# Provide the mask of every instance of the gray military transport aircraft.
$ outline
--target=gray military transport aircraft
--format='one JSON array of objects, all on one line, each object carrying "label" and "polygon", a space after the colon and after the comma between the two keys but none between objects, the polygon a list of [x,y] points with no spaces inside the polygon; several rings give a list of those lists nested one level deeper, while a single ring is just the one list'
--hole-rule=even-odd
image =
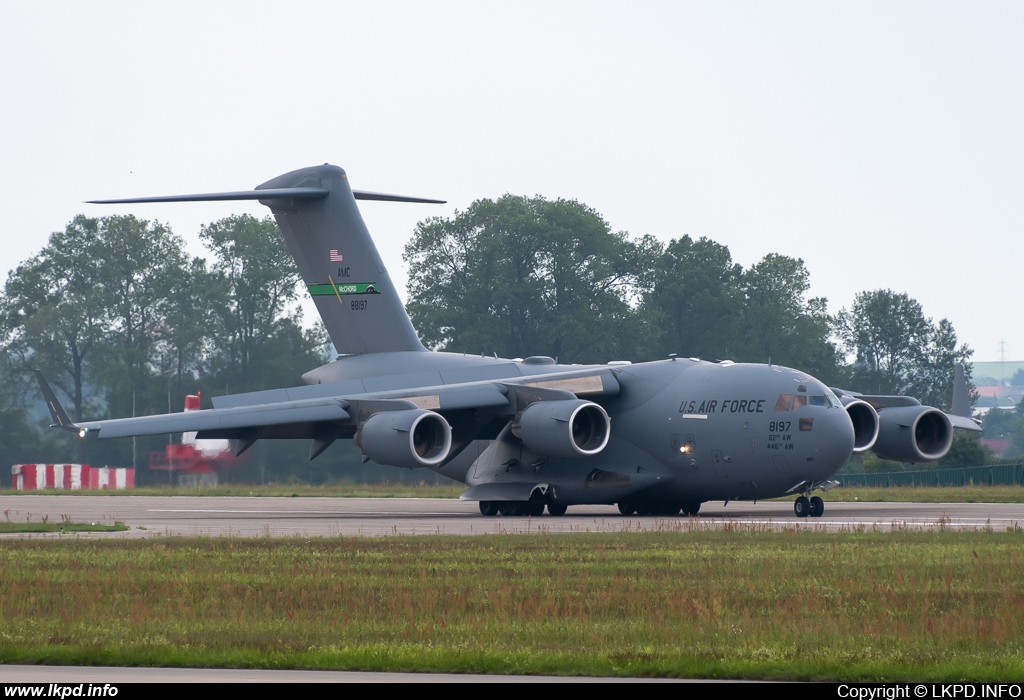
[{"label": "gray military transport aircraft", "polygon": [[837,485],[830,477],[854,454],[870,450],[884,458],[905,462],[940,460],[950,449],[953,427],[980,431],[970,414],[962,367],[958,369],[951,415],[904,396],[870,396],[830,389],[802,371],[770,364],[748,364],[677,357],[639,364],[563,365],[544,355],[515,360],[428,351],[419,340],[360,215],[355,200],[441,202],[353,190],[343,169],[327,164],[286,173],[251,191],[96,201],[102,203],[258,200],[272,211],[340,357],[301,376],[305,386],[215,397],[212,410],[73,423],[40,373],[36,372],[56,427],[101,439],[195,431],[199,439],[233,439],[239,455],[260,439],[310,439],[312,460],[338,439],[352,439],[369,461],[404,468],[427,468],[470,486],[461,498],[478,501],[483,515],[562,515],[571,504],[616,504],[623,514],[661,515],[696,514],[704,501],[758,500],[794,494],[796,516],[822,516],[825,503],[811,492]]}]

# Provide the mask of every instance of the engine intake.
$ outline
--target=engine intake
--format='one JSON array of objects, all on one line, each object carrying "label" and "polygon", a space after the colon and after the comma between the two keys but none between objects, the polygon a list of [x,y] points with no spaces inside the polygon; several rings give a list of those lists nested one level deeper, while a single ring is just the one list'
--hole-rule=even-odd
[{"label": "engine intake", "polygon": [[550,457],[576,458],[596,455],[604,449],[610,439],[610,420],[604,409],[596,403],[578,399],[574,400],[538,401],[529,405],[513,425],[513,432],[531,450]]},{"label": "engine intake", "polygon": [[439,465],[448,457],[452,445],[451,428],[442,415],[421,408],[397,411],[384,411],[373,414],[361,428],[356,443],[370,459],[380,464],[405,468],[428,467]]},{"label": "engine intake", "polygon": [[927,406],[885,408],[878,412],[879,428],[878,438],[872,450],[880,457],[895,461],[915,463],[939,460],[947,454],[952,444],[953,429],[950,420],[942,411]]},{"label": "engine intake", "polygon": [[843,402],[854,428],[854,454],[862,453],[872,448],[878,439],[880,427],[879,416],[874,407],[862,400],[844,396]]}]

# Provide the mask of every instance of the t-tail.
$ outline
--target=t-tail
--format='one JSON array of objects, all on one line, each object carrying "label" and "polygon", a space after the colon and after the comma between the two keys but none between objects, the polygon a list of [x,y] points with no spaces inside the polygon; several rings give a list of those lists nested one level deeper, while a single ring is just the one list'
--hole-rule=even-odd
[{"label": "t-tail", "polygon": [[359,354],[398,351],[425,351],[404,308],[356,205],[356,199],[397,202],[444,203],[436,200],[351,190],[345,170],[327,164],[293,171],[266,182],[251,191],[93,201],[89,203],[122,203],[245,200],[257,200],[271,209],[336,350],[341,354]]}]

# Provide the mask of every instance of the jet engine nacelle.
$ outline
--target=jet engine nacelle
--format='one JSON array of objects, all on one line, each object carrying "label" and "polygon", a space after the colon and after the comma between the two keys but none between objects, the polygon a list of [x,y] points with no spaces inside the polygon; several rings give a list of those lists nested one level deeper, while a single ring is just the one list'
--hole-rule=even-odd
[{"label": "jet engine nacelle", "polygon": [[884,459],[910,463],[934,461],[943,458],[948,452],[952,443],[953,428],[949,418],[942,412],[929,406],[886,407],[878,412],[879,428],[878,438],[872,450],[876,454]]},{"label": "jet engine nacelle", "polygon": [[610,420],[604,409],[596,403],[578,399],[572,400],[537,401],[527,407],[513,426],[513,431],[531,451],[551,457],[576,458],[598,454],[604,449],[610,439]]},{"label": "jet engine nacelle", "polygon": [[396,411],[383,411],[373,414],[362,427],[359,433],[357,444],[369,458],[378,463],[398,467],[410,468],[435,466],[443,462],[448,456],[452,445],[451,428],[442,416],[434,412],[421,409],[411,409]]},{"label": "jet engine nacelle", "polygon": [[874,446],[879,436],[879,416],[873,406],[862,400],[847,396],[841,399],[854,427],[854,454],[865,452]]}]

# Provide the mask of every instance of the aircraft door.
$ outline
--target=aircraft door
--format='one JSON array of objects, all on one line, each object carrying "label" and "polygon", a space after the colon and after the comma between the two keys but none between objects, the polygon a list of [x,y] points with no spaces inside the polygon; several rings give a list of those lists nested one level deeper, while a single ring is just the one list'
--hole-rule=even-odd
[{"label": "aircraft door", "polygon": [[712,460],[716,476],[722,478],[728,478],[728,474],[721,450],[714,450],[712,453]]},{"label": "aircraft door", "polygon": [[671,447],[673,455],[678,455],[682,457],[682,465],[692,470],[698,470],[700,466],[696,456],[696,439],[694,434],[686,434],[681,441],[679,434],[671,434]]}]

